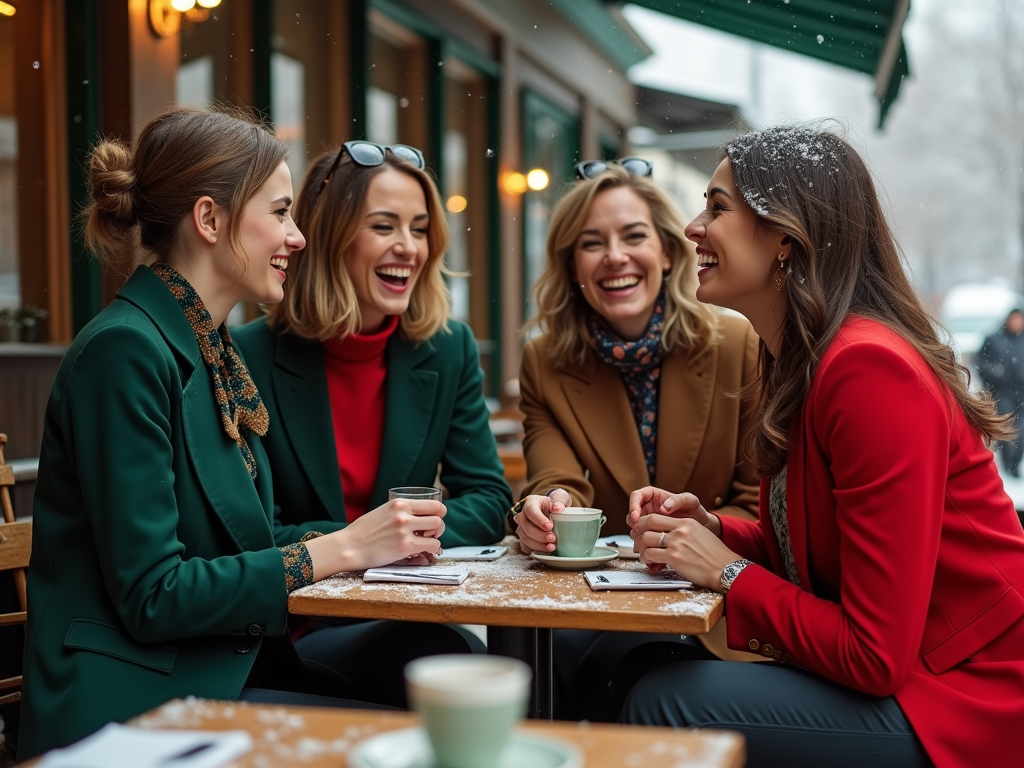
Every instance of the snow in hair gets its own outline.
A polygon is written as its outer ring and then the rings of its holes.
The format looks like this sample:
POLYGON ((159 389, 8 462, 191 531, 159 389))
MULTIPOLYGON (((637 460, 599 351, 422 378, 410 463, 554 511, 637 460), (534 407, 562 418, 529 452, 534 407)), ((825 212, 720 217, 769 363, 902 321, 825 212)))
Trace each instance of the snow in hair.
POLYGON ((788 200, 787 180, 773 170, 785 167, 792 168, 808 187, 814 187, 812 175, 804 170, 826 167, 829 175, 838 172, 839 159, 845 152, 846 146, 843 140, 831 132, 799 126, 774 126, 741 135, 727 144, 726 153, 734 169, 734 178, 745 201, 759 216, 769 216, 772 202, 761 191, 739 180, 757 178, 769 183, 763 190, 781 201, 788 200), (756 173, 735 172, 744 166, 752 166, 756 173))

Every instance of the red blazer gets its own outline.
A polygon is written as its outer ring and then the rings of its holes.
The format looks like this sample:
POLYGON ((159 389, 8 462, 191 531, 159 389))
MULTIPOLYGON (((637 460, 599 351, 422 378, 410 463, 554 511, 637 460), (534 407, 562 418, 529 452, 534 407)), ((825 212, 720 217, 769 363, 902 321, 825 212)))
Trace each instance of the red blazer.
POLYGON ((823 356, 801 414, 794 419, 787 468, 787 518, 800 588, 788 582, 767 509, 768 481, 762 480, 759 522, 722 517, 723 541, 734 551, 758 564, 745 569, 734 583, 727 600, 729 646, 787 660, 851 688, 879 696, 894 695, 936 766, 1021 765, 1024 725, 1024 532, 980 433, 970 428, 948 389, 904 339, 877 322, 851 316, 823 356))

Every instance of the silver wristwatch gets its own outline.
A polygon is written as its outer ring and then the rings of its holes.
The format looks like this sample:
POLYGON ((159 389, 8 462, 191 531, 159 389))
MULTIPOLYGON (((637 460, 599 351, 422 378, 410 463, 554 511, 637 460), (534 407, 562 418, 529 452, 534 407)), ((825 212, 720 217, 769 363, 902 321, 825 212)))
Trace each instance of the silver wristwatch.
POLYGON ((739 559, 729 564, 724 567, 721 579, 721 591, 723 595, 727 595, 734 581, 741 572, 748 566, 752 564, 748 559, 739 559))

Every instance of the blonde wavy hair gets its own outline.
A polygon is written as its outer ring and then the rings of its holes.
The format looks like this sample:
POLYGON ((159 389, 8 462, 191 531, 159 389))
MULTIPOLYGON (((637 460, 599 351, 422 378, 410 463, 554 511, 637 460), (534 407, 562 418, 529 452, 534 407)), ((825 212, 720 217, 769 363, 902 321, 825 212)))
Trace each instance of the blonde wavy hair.
POLYGON ((588 317, 592 310, 577 287, 574 272, 574 257, 578 238, 594 200, 601 192, 622 187, 628 188, 646 202, 662 246, 672 265, 665 277, 665 317, 662 333, 662 345, 667 352, 684 351, 692 357, 701 353, 717 340, 718 326, 714 309, 696 300, 696 252, 684 233, 685 224, 680 213, 668 195, 651 178, 634 176, 620 166, 612 165, 598 177, 579 181, 558 203, 551 218, 546 248, 547 260, 544 270, 532 288, 539 313, 523 329, 536 328, 554 339, 549 349, 552 360, 561 368, 584 364, 594 345, 588 326, 588 317))
POLYGON ((285 285, 283 302, 269 307, 269 324, 276 329, 293 333, 303 338, 322 341, 337 336, 347 336, 360 331, 361 321, 357 294, 344 262, 344 255, 355 240, 364 221, 367 196, 372 179, 386 169, 393 169, 412 176, 424 190, 429 218, 427 233, 428 255, 422 272, 413 289, 408 308, 400 317, 399 328, 405 337, 416 342, 424 341, 440 332, 448 332, 447 322, 451 311, 451 297, 443 276, 446 272, 443 258, 449 242, 449 232, 441 199, 435 183, 428 173, 388 154, 381 165, 368 167, 354 163, 346 152, 326 186, 323 181, 338 152, 335 148, 320 155, 308 169, 294 208, 296 224, 307 240, 306 248, 293 258, 285 285))

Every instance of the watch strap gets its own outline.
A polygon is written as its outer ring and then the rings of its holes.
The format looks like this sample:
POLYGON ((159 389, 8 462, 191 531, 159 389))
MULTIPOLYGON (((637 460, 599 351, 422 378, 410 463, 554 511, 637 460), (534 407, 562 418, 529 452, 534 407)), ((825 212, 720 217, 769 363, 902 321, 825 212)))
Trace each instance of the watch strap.
POLYGON ((721 590, 723 595, 727 595, 733 583, 738 576, 747 566, 752 565, 752 562, 746 559, 740 559, 728 564, 724 567, 721 579, 721 590))

